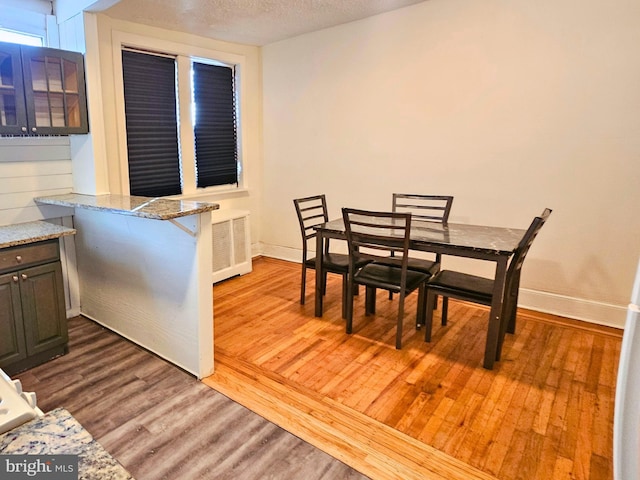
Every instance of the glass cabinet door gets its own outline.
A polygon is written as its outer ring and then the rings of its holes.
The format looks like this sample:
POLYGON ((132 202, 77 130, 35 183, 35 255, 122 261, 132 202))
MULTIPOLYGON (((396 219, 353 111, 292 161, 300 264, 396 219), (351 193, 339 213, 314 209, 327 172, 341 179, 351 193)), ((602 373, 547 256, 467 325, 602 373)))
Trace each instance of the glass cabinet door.
POLYGON ((21 134, 27 132, 27 122, 25 106, 20 56, 20 46, 3 43, 0 46, 0 133, 11 134, 21 134))
POLYGON ((25 91, 31 132, 43 134, 52 133, 84 133, 88 131, 87 125, 86 102, 85 96, 83 59, 82 55, 77 53, 44 48, 23 49, 23 68, 25 79, 25 91))

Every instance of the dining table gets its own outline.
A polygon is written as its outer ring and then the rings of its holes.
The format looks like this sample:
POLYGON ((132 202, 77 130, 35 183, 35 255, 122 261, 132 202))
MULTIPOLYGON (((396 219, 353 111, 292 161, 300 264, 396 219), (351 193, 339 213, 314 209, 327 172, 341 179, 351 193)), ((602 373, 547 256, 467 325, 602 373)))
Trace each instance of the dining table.
MULTIPOLYGON (((483 260, 495 263, 495 271, 483 366, 487 369, 492 370, 495 362, 500 359, 501 347, 501 334, 505 327, 501 322, 509 322, 509 315, 515 315, 515 308, 510 312, 504 312, 507 271, 510 260, 527 230, 523 229, 459 223, 446 223, 412 220, 410 232, 410 250, 429 252, 445 255, 483 260)), ((315 305, 315 316, 322 317, 323 312, 322 257, 325 241, 331 238, 347 240, 343 219, 339 218, 316 226, 315 305)), ((392 221, 388 218, 379 217, 381 223, 392 221)), ((518 289, 519 279, 513 283, 518 289)))

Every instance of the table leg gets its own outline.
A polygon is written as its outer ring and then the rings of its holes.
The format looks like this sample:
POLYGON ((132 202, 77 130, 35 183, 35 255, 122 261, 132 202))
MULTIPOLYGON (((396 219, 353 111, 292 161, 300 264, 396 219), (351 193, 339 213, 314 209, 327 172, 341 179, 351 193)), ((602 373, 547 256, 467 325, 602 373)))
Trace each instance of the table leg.
POLYGON ((316 262, 315 267, 315 317, 322 317, 323 311, 323 294, 322 290, 323 286, 322 257, 324 249, 324 240, 322 231, 318 231, 316 237, 316 254, 315 258, 316 262))
POLYGON ((495 361, 499 359, 500 355, 498 351, 499 339, 501 332, 501 324, 502 304, 504 296, 507 265, 508 257, 500 257, 496 263, 496 271, 494 279, 494 287, 487 334, 484 363, 484 368, 491 370, 495 361))

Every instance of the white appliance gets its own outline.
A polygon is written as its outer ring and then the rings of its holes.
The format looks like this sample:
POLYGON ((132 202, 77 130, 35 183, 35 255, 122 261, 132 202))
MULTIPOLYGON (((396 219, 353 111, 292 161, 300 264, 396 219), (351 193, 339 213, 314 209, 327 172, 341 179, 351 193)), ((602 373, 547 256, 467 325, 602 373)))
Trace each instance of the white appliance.
POLYGON ((617 379, 614 416, 613 443, 613 463, 615 480, 632 480, 640 478, 640 261, 638 268, 631 296, 631 302, 628 307, 621 349, 617 379))
POLYGON ((4 433, 29 421, 37 417, 43 416, 43 412, 36 406, 36 395, 32 392, 23 392, 20 380, 12 380, 5 372, 0 369, 0 434, 4 433))

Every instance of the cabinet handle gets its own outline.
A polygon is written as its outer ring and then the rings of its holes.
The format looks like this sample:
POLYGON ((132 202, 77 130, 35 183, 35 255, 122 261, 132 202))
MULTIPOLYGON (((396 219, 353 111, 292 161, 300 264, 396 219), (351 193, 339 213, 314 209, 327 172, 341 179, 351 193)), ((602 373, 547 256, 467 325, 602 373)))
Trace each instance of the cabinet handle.
POLYGON ((24 126, 22 128, 21 126, 21 131, 23 132, 27 132, 27 128, 28 127, 24 126))
POLYGON ((27 280, 28 278, 28 276, 27 275, 23 273, 22 275, 21 273, 21 277, 23 281, 27 280))
POLYGON ((21 263, 22 261, 22 257, 19 255, 16 256, 16 261, 17 263, 21 263))
POLYGON ((12 276, 12 280, 17 283, 19 280, 18 276, 17 275, 13 275, 15 276, 12 276))
POLYGON ((37 131, 36 127, 32 127, 32 130, 31 128, 32 132, 36 132, 37 131))

